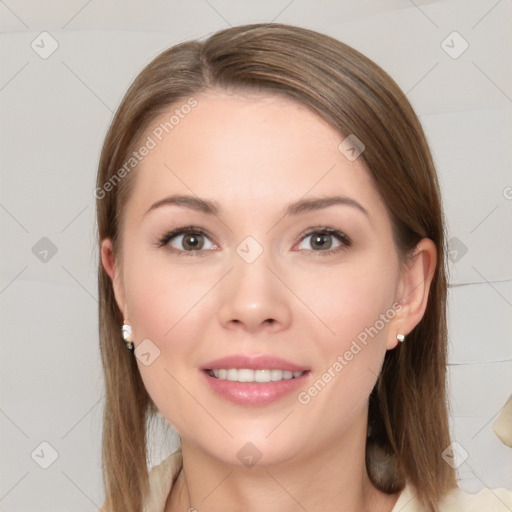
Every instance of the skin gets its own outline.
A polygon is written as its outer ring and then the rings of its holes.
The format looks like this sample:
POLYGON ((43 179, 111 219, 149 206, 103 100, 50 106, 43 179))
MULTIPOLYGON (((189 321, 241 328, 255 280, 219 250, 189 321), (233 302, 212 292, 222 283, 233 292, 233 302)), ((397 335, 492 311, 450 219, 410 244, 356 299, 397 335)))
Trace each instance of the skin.
MULTIPOLYGON (((109 238, 101 241, 102 263, 111 277, 117 302, 126 322, 132 325, 135 346, 149 338, 161 353, 148 367, 136 360, 145 386, 163 416, 181 435, 184 466, 167 501, 165 511, 206 510, 295 511, 302 507, 308 511, 357 511, 390 511, 399 496, 382 494, 370 483, 364 461, 369 395, 374 386, 387 350, 395 349, 397 333, 408 334, 423 317, 437 254, 434 244, 426 238, 417 245, 415 257, 408 266, 401 266, 392 238, 390 221, 383 203, 360 157, 351 163, 337 148, 345 138, 303 105, 277 95, 214 90, 195 96, 199 104, 139 163, 133 192, 125 206, 120 260, 116 263, 109 238), (402 307, 368 344, 307 404, 300 404, 294 392, 272 404, 254 407, 228 402, 211 391, 199 368, 209 361, 232 354, 271 354, 311 368, 302 390, 306 390, 348 349, 357 335, 392 307, 398 301, 402 307), (334 195, 347 196, 366 208, 368 216, 352 206, 338 205, 296 215, 284 216, 285 206, 300 199, 334 195), (172 194, 186 194, 216 201, 223 210, 216 217, 178 205, 165 205, 145 214, 152 204, 172 194), (156 246, 160 236, 185 224, 202 228, 208 233, 202 249, 187 252, 180 235, 163 247, 156 246), (312 227, 330 227, 342 232, 353 241, 348 248, 334 237, 326 239, 336 253, 326 255, 305 232, 312 227), (253 263, 247 263, 235 250, 249 234, 264 250, 253 263), (261 452, 261 458, 254 467, 245 467, 236 454, 249 441, 261 452), (169 252, 170 244, 182 254, 169 252)), ((153 125, 169 118, 176 104, 153 125)))

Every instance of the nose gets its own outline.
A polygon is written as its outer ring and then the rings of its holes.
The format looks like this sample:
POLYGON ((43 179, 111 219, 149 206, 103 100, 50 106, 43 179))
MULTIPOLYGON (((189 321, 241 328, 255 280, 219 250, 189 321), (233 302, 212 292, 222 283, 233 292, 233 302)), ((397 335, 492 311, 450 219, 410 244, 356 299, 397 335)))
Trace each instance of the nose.
POLYGON ((221 293, 221 306, 219 310, 219 320, 223 327, 232 330, 244 330, 249 333, 253 333, 263 330, 269 332, 276 332, 288 328, 291 322, 292 314, 289 303, 291 299, 284 285, 276 276, 276 272, 266 259, 265 252, 253 263, 248 263, 235 255, 234 267, 223 281, 221 293))

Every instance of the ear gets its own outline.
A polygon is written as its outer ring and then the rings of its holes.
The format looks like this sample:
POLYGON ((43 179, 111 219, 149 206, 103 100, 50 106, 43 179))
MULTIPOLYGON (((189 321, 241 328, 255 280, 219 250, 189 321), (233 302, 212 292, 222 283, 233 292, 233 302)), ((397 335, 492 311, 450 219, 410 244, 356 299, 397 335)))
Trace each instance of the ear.
POLYGON ((112 280, 113 289, 116 302, 125 320, 128 321, 129 317, 125 297, 124 284, 122 278, 122 274, 115 260, 112 240, 110 238, 106 238, 101 241, 101 258, 103 267, 112 280))
POLYGON ((397 289, 396 300, 401 306, 391 325, 387 346, 388 350, 395 348, 398 342, 396 338, 396 334, 408 335, 422 319, 427 306, 429 293, 437 262, 437 250, 433 241, 425 237, 417 245, 411 259, 403 267, 397 289))

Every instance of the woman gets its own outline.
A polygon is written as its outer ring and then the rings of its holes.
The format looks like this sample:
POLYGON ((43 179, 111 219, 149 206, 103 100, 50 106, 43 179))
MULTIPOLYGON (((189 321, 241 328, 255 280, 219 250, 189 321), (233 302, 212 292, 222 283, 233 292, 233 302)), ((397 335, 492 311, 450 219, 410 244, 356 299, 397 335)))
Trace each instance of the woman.
POLYGON ((438 181, 422 128, 405 96, 387 74, 358 52, 327 36, 300 28, 275 23, 228 28, 203 41, 182 43, 162 53, 137 76, 115 115, 102 151, 96 190, 101 263, 99 273, 101 351, 106 385, 103 447, 104 511, 252 510, 439 511, 470 510, 506 510, 512 499, 506 490, 470 496, 457 489, 453 466, 446 462, 450 446, 445 390, 446 349, 444 228, 438 181), (182 448, 152 470, 149 480, 146 463, 146 424, 159 413, 179 432, 182 448))

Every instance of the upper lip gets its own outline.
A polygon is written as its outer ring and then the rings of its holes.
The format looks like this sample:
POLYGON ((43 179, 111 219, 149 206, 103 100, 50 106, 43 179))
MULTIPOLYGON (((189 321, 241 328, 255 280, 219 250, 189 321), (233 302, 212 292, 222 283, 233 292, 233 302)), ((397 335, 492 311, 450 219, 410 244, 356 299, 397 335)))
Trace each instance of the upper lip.
POLYGON ((268 355, 252 355, 254 356, 238 354, 240 355, 233 355, 217 359, 207 363, 201 367, 203 370, 226 369, 251 369, 255 370, 262 369, 275 369, 286 370, 294 372, 301 371, 308 371, 307 367, 293 363, 279 357, 268 355))

